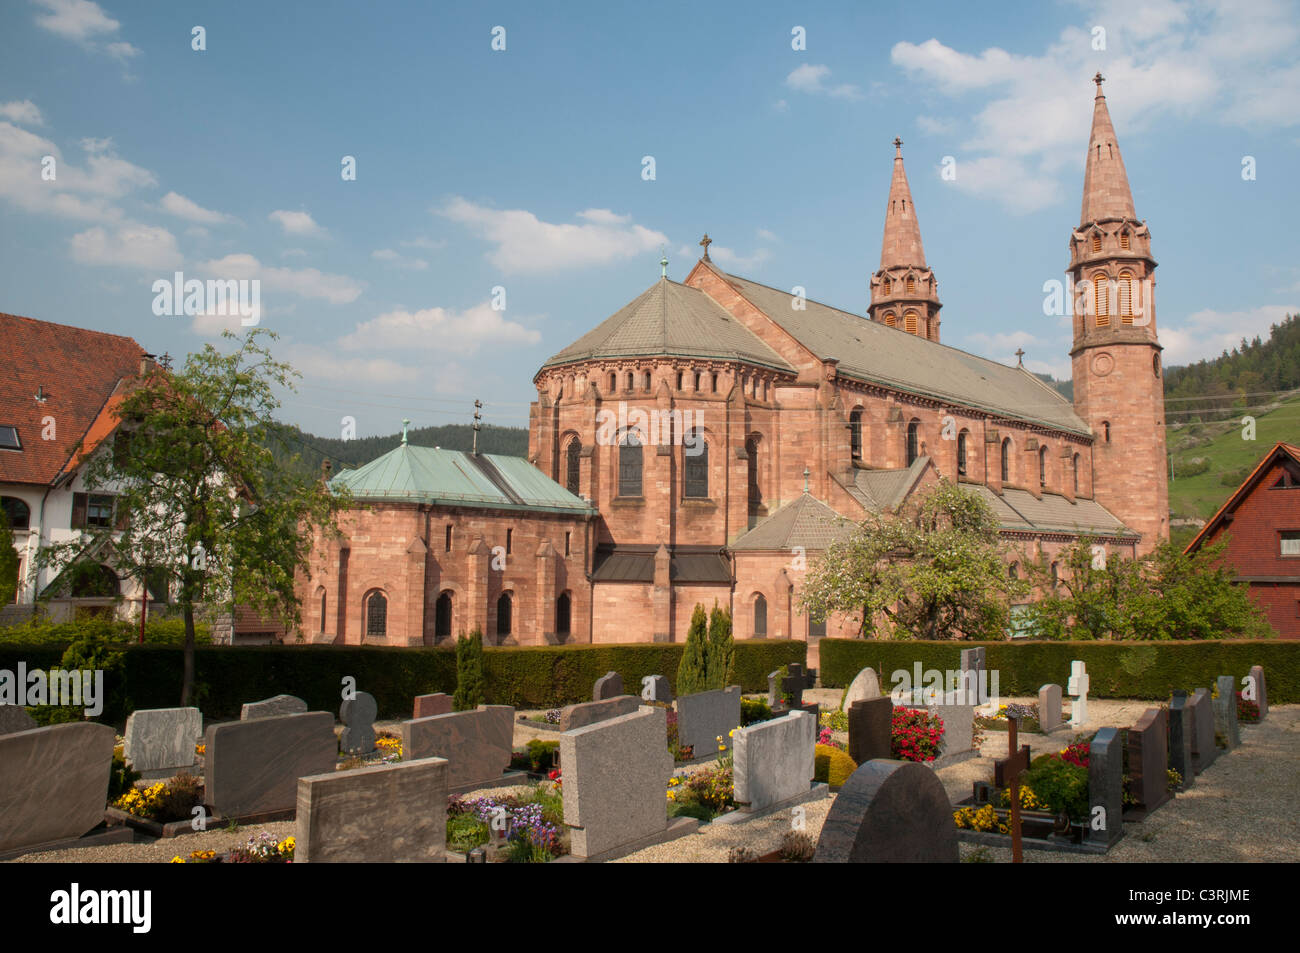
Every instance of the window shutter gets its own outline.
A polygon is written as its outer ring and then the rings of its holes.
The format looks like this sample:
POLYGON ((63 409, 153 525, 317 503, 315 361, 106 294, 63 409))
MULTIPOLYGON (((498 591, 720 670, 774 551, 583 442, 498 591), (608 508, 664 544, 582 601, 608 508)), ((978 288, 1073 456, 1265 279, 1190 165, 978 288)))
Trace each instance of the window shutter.
POLYGON ((71 523, 72 528, 77 529, 86 527, 87 504, 87 494, 83 493, 73 493, 73 501, 71 523))

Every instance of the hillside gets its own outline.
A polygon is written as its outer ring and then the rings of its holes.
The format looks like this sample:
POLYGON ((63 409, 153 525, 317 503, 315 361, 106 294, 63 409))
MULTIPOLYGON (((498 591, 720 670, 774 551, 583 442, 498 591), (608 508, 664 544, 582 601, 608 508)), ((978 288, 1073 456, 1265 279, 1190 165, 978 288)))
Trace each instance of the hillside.
MULTIPOLYGON (((367 463, 400 444, 400 433, 347 440, 306 434, 295 426, 286 424, 267 442, 277 463, 291 467, 302 474, 319 474, 322 461, 329 460, 335 472, 367 463)), ((414 445, 468 451, 473 447, 473 427, 467 423, 410 429, 407 440, 414 445)), ((480 431, 478 445, 480 452, 526 457, 528 448, 528 429, 484 425, 480 431)))

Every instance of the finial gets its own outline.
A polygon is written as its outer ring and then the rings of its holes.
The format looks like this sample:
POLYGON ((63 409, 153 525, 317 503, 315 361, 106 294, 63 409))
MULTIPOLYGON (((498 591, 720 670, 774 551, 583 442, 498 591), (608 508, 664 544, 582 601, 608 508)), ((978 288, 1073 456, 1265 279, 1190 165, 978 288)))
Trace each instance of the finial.
POLYGON ((896 158, 901 158, 901 147, 903 143, 900 137, 897 137, 892 141, 896 148, 896 158))
POLYGON ((403 418, 402 423, 401 443, 403 446, 407 445, 409 424, 411 423, 410 419, 403 418))
POLYGON ((478 435, 481 428, 481 409, 483 405, 481 400, 476 399, 474 402, 475 411, 474 411, 472 428, 473 434, 473 441, 472 452, 474 456, 478 456, 478 435))
POLYGON ((668 260, 666 256, 666 253, 661 246, 661 258, 659 262, 661 266, 661 277, 666 277, 666 271, 668 264, 668 260))
POLYGON ((702 239, 699 243, 703 248, 704 252, 702 260, 707 261, 711 261, 708 251, 708 245, 712 243, 712 239, 705 233, 702 239))
POLYGON ((1015 353, 1018 359, 1018 367, 1023 367, 1023 357, 1026 352, 1019 347, 1015 353))
POLYGON ((170 371, 172 364, 172 358, 169 352, 165 352, 159 362, 163 369, 170 371))
POLYGON ((1102 95, 1101 88, 1102 83, 1105 81, 1105 77, 1098 71, 1093 78, 1094 83, 1097 85, 1097 95, 1102 95))
POLYGON ((808 467, 806 466, 803 472, 804 480, 804 492, 806 495, 809 491, 809 483, 810 471, 808 467))

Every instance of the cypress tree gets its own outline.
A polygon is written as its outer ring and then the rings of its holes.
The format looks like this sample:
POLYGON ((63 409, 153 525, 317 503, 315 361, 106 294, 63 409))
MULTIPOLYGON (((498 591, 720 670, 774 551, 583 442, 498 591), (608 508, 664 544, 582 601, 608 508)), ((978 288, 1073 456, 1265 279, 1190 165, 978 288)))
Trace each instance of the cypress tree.
POLYGON ((676 694, 680 696, 708 690, 708 667, 707 616, 702 605, 697 603, 693 613, 684 650, 677 674, 676 694))
POLYGON ((734 641, 732 637, 732 620, 729 610, 720 608, 716 602, 710 614, 708 631, 707 680, 709 689, 725 689, 734 679, 734 641))
POLYGON ((457 685, 453 698, 453 703, 455 711, 466 711, 473 710, 484 701, 484 682, 482 632, 476 628, 468 637, 462 636, 458 638, 456 650, 457 676, 457 685))

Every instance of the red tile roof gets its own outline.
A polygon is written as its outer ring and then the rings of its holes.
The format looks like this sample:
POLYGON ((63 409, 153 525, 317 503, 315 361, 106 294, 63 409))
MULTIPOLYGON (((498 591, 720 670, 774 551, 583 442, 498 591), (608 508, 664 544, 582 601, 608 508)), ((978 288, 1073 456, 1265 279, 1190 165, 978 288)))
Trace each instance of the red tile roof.
POLYGON ((22 451, 0 450, 0 482, 49 484, 69 466, 74 449, 85 436, 89 451, 115 429, 116 419, 104 411, 122 380, 138 375, 144 349, 131 338, 0 313, 0 350, 6 362, 0 377, 0 426, 16 426, 22 445, 22 451), (56 439, 42 440, 43 418, 53 417, 56 439), (45 400, 35 399, 39 389, 45 400))
POLYGON ((1202 544, 1222 523, 1225 517, 1232 512, 1241 504, 1272 465, 1274 461, 1283 456, 1289 457, 1300 464, 1300 447, 1279 441, 1259 462, 1249 475, 1237 489, 1202 528, 1185 548, 1184 552, 1189 554, 1199 549, 1202 544))

